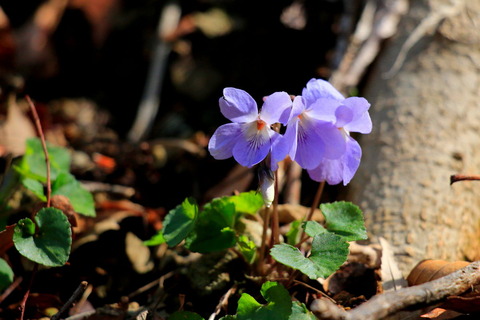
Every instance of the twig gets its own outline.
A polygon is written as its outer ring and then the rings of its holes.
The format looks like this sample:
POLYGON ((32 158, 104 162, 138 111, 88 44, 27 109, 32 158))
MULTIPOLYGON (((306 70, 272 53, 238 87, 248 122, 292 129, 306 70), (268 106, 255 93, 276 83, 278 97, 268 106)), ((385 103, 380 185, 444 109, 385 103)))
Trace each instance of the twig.
POLYGON ((27 290, 21 302, 20 307, 21 312, 20 319, 21 320, 23 320, 26 306, 27 298, 28 300, 29 295, 33 282, 35 276, 38 269, 38 264, 36 263, 35 262, 34 266, 27 290))
POLYGON ((476 181, 480 180, 480 175, 467 175, 457 174, 455 175, 451 175, 450 180, 450 185, 451 185, 456 182, 461 181, 476 181))
POLYGON ((235 284, 223 295, 218 304, 216 307, 215 312, 211 314, 208 320, 214 320, 216 316, 220 313, 222 307, 223 307, 228 304, 227 303, 230 296, 236 291, 237 287, 237 285, 235 284))
POLYGON ((134 123, 128 134, 129 141, 136 143, 149 134, 159 108, 161 92, 167 66, 168 57, 171 51, 171 45, 163 39, 168 34, 178 26, 181 14, 181 10, 177 1, 169 1, 164 7, 158 21, 157 32, 157 36, 155 40, 155 46, 150 68, 149 67, 148 75, 142 98, 140 103, 134 123))
POLYGON ((86 281, 82 281, 72 295, 56 314, 51 317, 51 320, 55 320, 60 319, 60 316, 76 301, 79 296, 83 294, 83 293, 87 287, 88 283, 86 281))
POLYGON ((336 303, 334 299, 333 299, 324 292, 312 286, 308 285, 308 284, 298 280, 293 280, 293 282, 308 288, 314 291, 323 296, 327 299, 329 299, 332 303, 336 303))
POLYGON ((43 132, 39 117, 34 104, 28 95, 26 95, 26 99, 29 105, 34 118, 36 128, 40 137, 43 150, 45 157, 46 164, 47 194, 46 196, 47 200, 47 207, 51 207, 51 193, 50 162, 48 152, 46 144, 46 140, 43 132))
POLYGON ((8 297, 23 280, 23 277, 20 276, 11 284, 9 286, 2 294, 0 297, 0 304, 8 297))
POLYGON ((347 312, 339 308, 333 309, 329 302, 322 300, 316 300, 312 303, 311 308, 320 319, 345 320, 367 320, 382 319, 411 306, 423 306, 432 304, 440 301, 449 296, 461 294, 480 282, 480 261, 476 261, 466 267, 439 279, 419 285, 385 293, 374 297, 358 307, 347 312))

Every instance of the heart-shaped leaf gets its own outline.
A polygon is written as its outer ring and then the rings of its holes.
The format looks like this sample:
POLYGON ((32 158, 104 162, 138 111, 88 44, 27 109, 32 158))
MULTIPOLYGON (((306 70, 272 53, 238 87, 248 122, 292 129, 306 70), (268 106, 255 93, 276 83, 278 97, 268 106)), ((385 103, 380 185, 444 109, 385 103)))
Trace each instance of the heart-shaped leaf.
POLYGON ((315 221, 305 221, 302 225, 302 226, 304 229, 306 234, 311 237, 314 237, 315 235, 323 233, 328 232, 322 225, 315 221))
POLYGON ((13 281, 14 274, 11 268, 5 260, 0 258, 0 292, 1 292, 9 286, 13 281))
POLYGON ((244 192, 234 196, 226 197, 230 202, 234 203, 236 211, 238 212, 250 214, 256 214, 260 208, 262 208, 264 204, 263 198, 262 198, 261 194, 255 191, 251 191, 249 192, 244 192))
POLYGON ((327 230, 343 237, 346 241, 352 241, 368 239, 362 212, 359 207, 349 202, 341 201, 339 202, 329 203, 320 205, 321 212, 325 217, 327 230))
POLYGON ((71 204, 75 211, 86 216, 94 217, 96 215, 95 211, 95 207, 94 200, 92 194, 83 187, 76 179, 73 175, 67 172, 63 172, 58 174, 58 175, 52 186, 52 195, 62 195, 69 198, 71 204))
POLYGON ((164 220, 163 229, 163 236, 165 240, 169 246, 174 246, 181 242, 181 241, 185 239, 195 226, 195 222, 198 216, 198 206, 193 198, 188 198, 180 205, 179 205, 168 213, 164 220))
POLYGON ((326 278, 335 271, 346 261, 348 253, 348 243, 342 237, 329 233, 322 233, 315 236, 312 243, 311 255, 307 258, 296 248, 287 244, 280 244, 273 247, 270 252, 273 258, 279 262, 302 272, 312 279, 322 278, 326 278))
MULTIPOLYGON (((19 166, 15 168, 22 176, 38 180, 42 182, 46 182, 46 167, 45 156, 40 139, 36 138, 32 138, 27 140, 25 153, 19 166)), ((47 143, 47 150, 49 155, 49 159, 51 171, 51 179, 55 180, 58 174, 62 172, 68 172, 70 168, 71 158, 67 149, 61 147, 57 147, 47 143)))
POLYGON ((37 228, 35 232, 35 227, 30 219, 21 219, 15 228, 13 238, 14 244, 18 251, 24 256, 33 261, 46 266, 62 266, 67 262, 70 252, 72 240, 71 228, 67 218, 61 210, 51 208, 42 208, 35 217, 37 228))
POLYGON ((237 319, 242 320, 263 320, 265 319, 288 320, 292 312, 292 301, 289 293, 282 285, 275 282, 266 281, 262 286, 261 291, 262 295, 268 303, 265 306, 259 303, 250 295, 246 293, 243 293, 238 302, 237 319))
POLYGON ((235 205, 226 198, 219 198, 213 200, 204 206, 204 210, 200 213, 192 231, 186 239, 185 246, 189 250, 202 253, 220 251, 234 246, 236 242, 236 235, 234 229, 237 216, 235 205))

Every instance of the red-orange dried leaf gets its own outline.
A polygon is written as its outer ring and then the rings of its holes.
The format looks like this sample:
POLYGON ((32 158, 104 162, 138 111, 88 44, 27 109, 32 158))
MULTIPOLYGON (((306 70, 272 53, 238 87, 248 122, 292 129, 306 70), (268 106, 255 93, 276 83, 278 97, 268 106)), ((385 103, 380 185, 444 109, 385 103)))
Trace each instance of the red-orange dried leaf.
POLYGON ((106 173, 111 173, 116 167, 116 162, 113 158, 103 155, 99 153, 95 153, 94 155, 93 153, 93 160, 97 166, 101 169, 106 173))
POLYGON ((422 318, 437 320, 443 320, 452 319, 462 314, 459 313, 451 310, 447 310, 442 308, 435 308, 433 309, 427 313, 420 316, 422 318))
POLYGON ((0 256, 2 256, 7 250, 13 246, 13 240, 12 240, 14 229, 16 225, 15 223, 14 225, 6 226, 6 229, 0 232, 0 256))

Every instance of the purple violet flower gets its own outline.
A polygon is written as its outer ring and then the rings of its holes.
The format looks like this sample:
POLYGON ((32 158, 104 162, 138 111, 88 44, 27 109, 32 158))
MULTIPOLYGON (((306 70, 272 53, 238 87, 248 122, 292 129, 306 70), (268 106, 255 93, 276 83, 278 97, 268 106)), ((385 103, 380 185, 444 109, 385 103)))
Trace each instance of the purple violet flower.
MULTIPOLYGON (((208 147, 209 151, 214 158, 218 160, 226 159, 232 157, 240 164, 247 167, 251 167, 265 159, 281 136, 280 134, 271 129, 271 125, 278 122, 285 124, 288 118, 288 114, 292 103, 290 96, 285 92, 277 92, 265 98, 264 103, 259 114, 257 105, 254 99, 246 92, 242 90, 234 88, 224 88, 223 95, 219 100, 220 108, 223 115, 232 122, 221 126, 217 129, 211 138, 208 147)), ((274 171, 277 167, 277 164, 272 156, 270 165, 274 171)))
POLYGON ((332 185, 337 184, 343 181, 344 185, 348 184, 353 177, 359 166, 362 153, 360 146, 350 135, 350 132, 358 132, 364 134, 370 133, 372 129, 372 123, 368 111, 370 105, 366 99, 358 97, 351 97, 346 99, 326 81, 311 79, 302 93, 304 100, 315 108, 321 108, 325 118, 334 119, 333 124, 341 134, 343 138, 345 148, 343 154, 337 158, 333 158, 323 157, 315 168, 306 168, 311 178, 316 181, 325 181, 332 185))
POLYGON ((334 94, 338 92, 327 82, 316 85, 315 90, 308 91, 304 91, 305 96, 297 96, 294 100, 286 131, 282 139, 276 145, 272 153, 272 157, 277 161, 281 161, 287 154, 304 169, 312 169, 317 168, 323 159, 338 159, 346 152, 346 142, 342 133, 335 125, 336 121, 336 117, 333 111, 339 104, 334 94), (320 92, 319 97, 313 97, 320 92))

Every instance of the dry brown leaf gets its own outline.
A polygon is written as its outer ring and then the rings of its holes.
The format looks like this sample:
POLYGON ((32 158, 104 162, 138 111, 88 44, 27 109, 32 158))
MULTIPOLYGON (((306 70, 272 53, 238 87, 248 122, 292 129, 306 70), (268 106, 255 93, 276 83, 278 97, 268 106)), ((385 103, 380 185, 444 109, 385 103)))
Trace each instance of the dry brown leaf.
POLYGON ((408 276, 407 279, 409 286, 417 285, 431 281, 442 277, 453 272, 462 268, 470 264, 470 262, 463 261, 459 261, 451 262, 443 260, 423 260, 416 265, 412 270, 408 276))
MULTIPOLYGON (((440 278, 458 270, 470 264, 470 262, 460 261, 451 262, 442 260, 424 260, 419 263, 410 273, 407 279, 410 286, 417 285, 431 281, 440 278)), ((450 311, 446 314, 435 318, 431 317, 429 318, 438 320, 445 319, 452 319, 446 316, 451 315, 451 312, 458 312, 465 313, 480 312, 480 285, 476 285, 469 293, 464 294, 461 296, 451 296, 447 298, 446 302, 439 307, 450 311)))
POLYGON ((15 156, 22 155, 25 151, 25 141, 29 138, 35 137, 36 133, 33 124, 21 108, 16 102, 14 96, 10 96, 8 103, 8 111, 6 119, 4 122, 0 123, 0 150, 3 150, 3 153, 11 153, 15 156))

